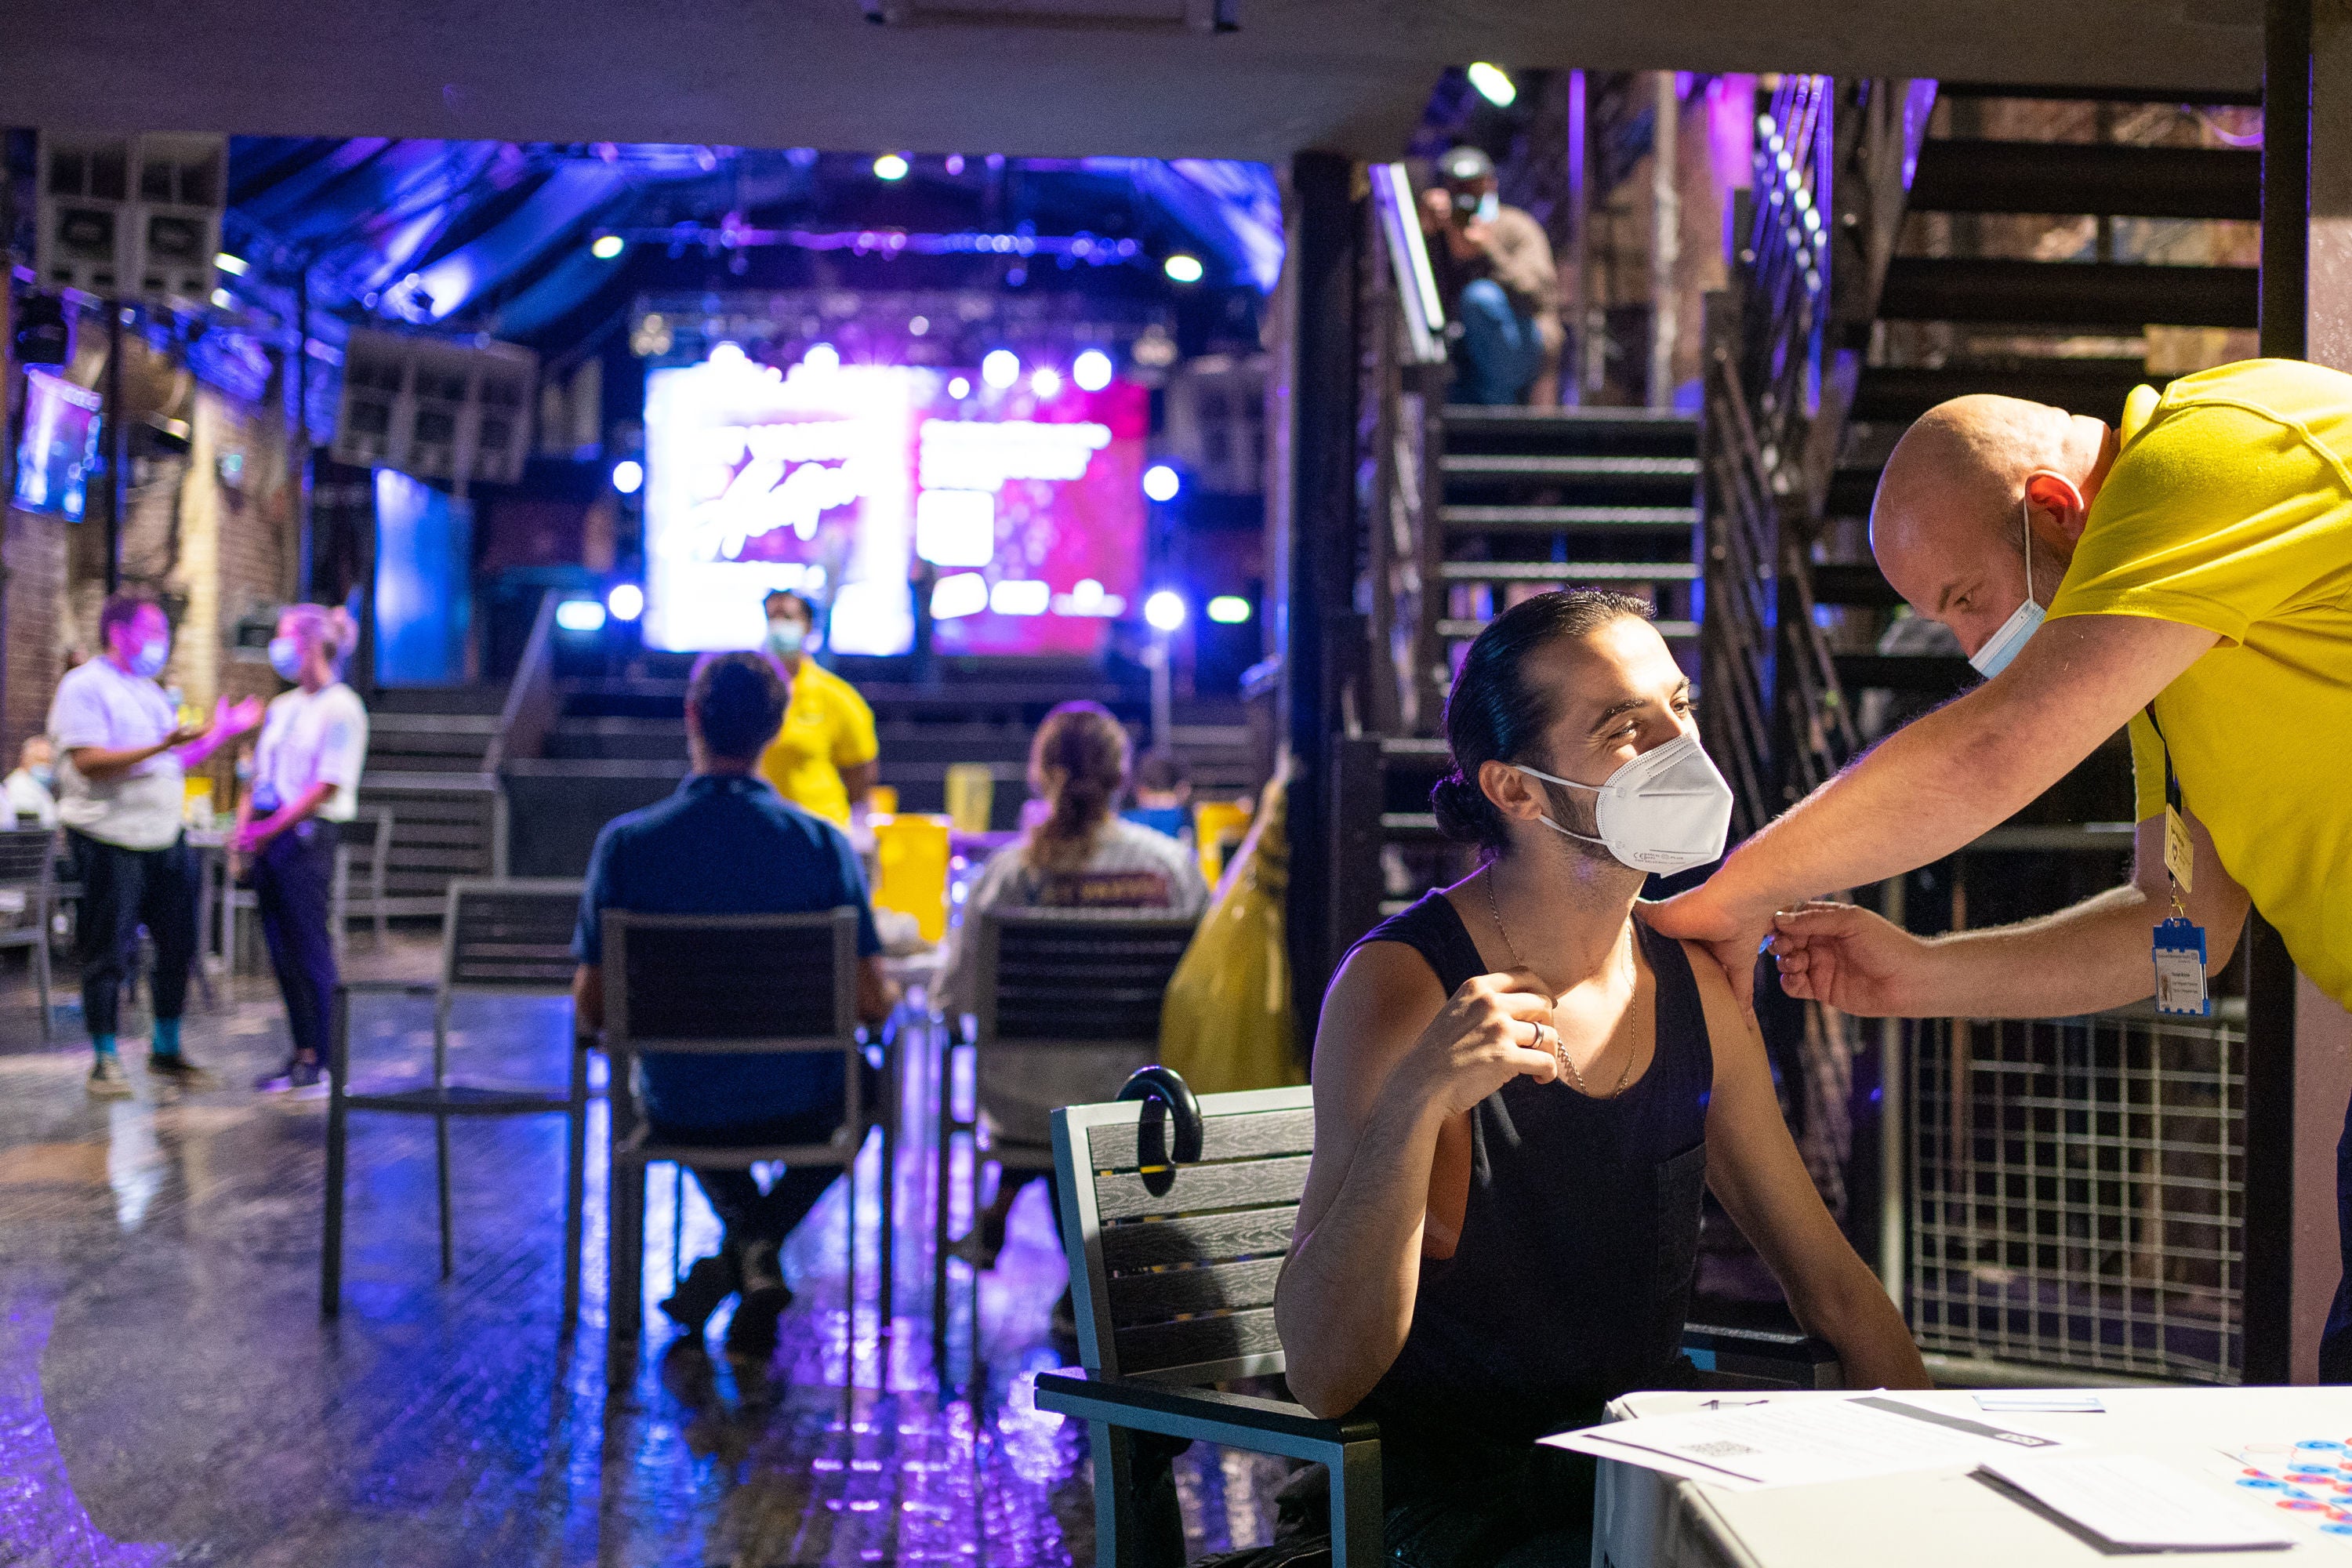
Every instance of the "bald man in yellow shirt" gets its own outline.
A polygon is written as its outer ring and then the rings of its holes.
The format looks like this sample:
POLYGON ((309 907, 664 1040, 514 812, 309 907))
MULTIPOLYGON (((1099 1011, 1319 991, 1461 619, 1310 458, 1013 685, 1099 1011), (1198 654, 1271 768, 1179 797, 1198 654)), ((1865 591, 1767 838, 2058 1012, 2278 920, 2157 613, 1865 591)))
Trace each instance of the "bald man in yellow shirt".
POLYGON ((787 801, 843 828, 850 825, 852 805, 865 799, 877 777, 878 742, 872 709, 849 683, 815 663, 805 651, 814 635, 814 613, 807 599, 787 590, 769 593, 763 605, 769 627, 764 648, 791 685, 790 700, 782 726, 758 760, 758 773, 787 801))
MULTIPOLYGON (((2337 1002, 2352 1006, 2352 377, 2298 361, 2234 363, 2132 395, 2118 427, 2015 398, 1964 397, 1929 411, 1895 447, 1874 503, 1870 538, 1881 569, 1915 611, 1949 626, 1987 680, 1901 731, 1740 847, 1708 882, 1651 910, 1657 930, 1709 943, 1744 993, 1768 931, 1788 992, 1864 1016, 2055 1016, 2088 1013, 2158 994, 2159 1005, 2196 1012, 2206 972, 2227 963, 2252 903, 2278 929, 2297 965, 2337 1002), (1827 892, 1871 884, 1950 854, 2012 816, 2127 723, 2135 762, 2138 826, 2133 882, 2035 921, 1926 941, 1853 907, 1804 903, 1827 892), (2194 963, 2195 930, 2210 950, 2194 963)), ((2352 1378, 2352 1267, 2321 1354, 2324 1378, 2352 1378)))

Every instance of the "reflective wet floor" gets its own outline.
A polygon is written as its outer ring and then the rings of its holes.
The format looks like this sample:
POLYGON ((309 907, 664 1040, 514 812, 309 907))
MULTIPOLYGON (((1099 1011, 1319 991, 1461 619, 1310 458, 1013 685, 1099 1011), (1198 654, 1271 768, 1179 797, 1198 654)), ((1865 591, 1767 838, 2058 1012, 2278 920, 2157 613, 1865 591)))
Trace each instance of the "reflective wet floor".
MULTIPOLYGON (((649 1184, 646 1332, 632 1379, 606 1385, 603 1100, 592 1108, 583 1317, 568 1335, 561 1314, 562 1120, 457 1121, 452 1131, 457 1246, 453 1278, 439 1279, 429 1121, 353 1115, 344 1307, 332 1322, 318 1312, 324 1100, 268 1100, 244 1087, 287 1054, 281 1012, 266 978, 240 976, 188 1016, 185 1048, 229 1087, 167 1101, 143 1079, 143 1041, 125 1041, 137 1099, 93 1104, 82 1091, 89 1059, 69 1011, 47 1047, 20 959, 0 960, 0 1563, 42 1568, 165 1564, 628 1564, 1091 1563, 1093 1530, 1086 1434, 1030 1405, 1029 1378, 1072 1357, 1049 1329, 1066 1279, 1039 1184, 1023 1193, 998 1268, 980 1279, 975 1362, 970 1273, 951 1263, 944 1368, 934 1363, 930 1037, 919 1031, 905 1053, 908 1116, 898 1161, 896 1300, 886 1336, 875 1278, 880 1140, 864 1153, 855 1333, 843 1287, 845 1184, 837 1182, 785 1253, 795 1300, 767 1367, 730 1363, 715 1318, 705 1352, 650 1306, 667 1288, 675 1237, 687 1261, 715 1245, 716 1225, 689 1184, 682 1213, 667 1166, 649 1184)), ((550 998, 460 1000, 452 1060, 464 1077, 555 1083, 563 1078, 569 1005, 550 998)), ((1279 1463, 1196 1448, 1177 1473, 1193 1553, 1265 1541, 1279 1463)), ((355 1007, 353 1060, 363 1076, 424 1072, 430 1052, 430 1001, 372 998, 355 1007)), ((428 977, 436 950, 422 939, 352 957, 354 973, 428 977)))

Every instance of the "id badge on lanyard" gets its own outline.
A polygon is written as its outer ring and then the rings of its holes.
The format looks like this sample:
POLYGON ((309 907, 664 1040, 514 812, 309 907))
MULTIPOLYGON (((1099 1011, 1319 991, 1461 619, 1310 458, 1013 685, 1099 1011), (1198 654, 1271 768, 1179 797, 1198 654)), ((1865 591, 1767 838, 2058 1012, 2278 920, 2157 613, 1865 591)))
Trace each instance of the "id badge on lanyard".
POLYGON ((2155 1003, 2159 1015, 2207 1017, 2212 1014, 2208 983, 2206 931, 2189 920, 2181 898, 2193 889, 2193 845, 2185 825, 2181 791, 2151 701, 2147 713, 2164 755, 2166 807, 2163 858, 2171 892, 2172 915, 2154 927, 2152 953, 2156 977, 2155 1003))

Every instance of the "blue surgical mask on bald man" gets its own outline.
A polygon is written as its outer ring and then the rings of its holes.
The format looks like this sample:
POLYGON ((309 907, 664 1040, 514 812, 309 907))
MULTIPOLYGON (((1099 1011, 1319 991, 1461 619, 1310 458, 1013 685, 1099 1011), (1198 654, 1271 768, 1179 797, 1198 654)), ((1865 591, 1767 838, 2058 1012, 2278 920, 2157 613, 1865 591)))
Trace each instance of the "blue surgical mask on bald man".
POLYGON ((2024 534, 2026 589, 2024 600, 1977 652, 1969 657, 1970 665, 1988 680, 2000 673, 2046 619, 2046 611, 2038 604, 2032 590, 2031 500, 2021 503, 2024 534))

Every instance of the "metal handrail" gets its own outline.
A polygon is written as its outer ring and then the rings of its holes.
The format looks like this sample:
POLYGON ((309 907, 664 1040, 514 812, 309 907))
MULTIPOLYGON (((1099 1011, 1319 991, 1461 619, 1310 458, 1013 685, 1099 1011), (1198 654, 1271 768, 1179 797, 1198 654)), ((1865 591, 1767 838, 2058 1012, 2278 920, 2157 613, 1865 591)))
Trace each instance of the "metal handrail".
POLYGON ((540 756, 558 716, 558 702, 552 686, 554 616, 559 595, 553 589, 543 594, 526 646, 509 690, 491 742, 486 752, 482 770, 495 777, 509 759, 540 756))

